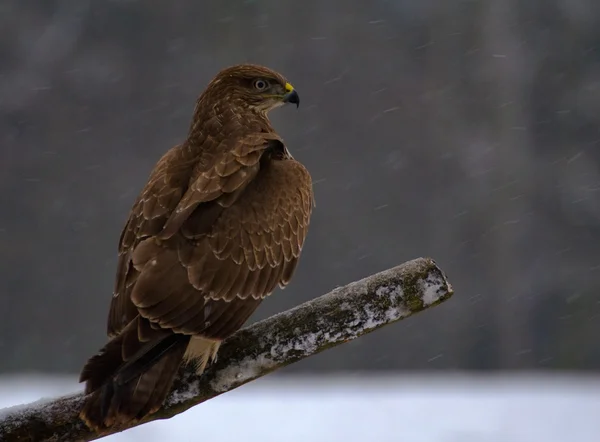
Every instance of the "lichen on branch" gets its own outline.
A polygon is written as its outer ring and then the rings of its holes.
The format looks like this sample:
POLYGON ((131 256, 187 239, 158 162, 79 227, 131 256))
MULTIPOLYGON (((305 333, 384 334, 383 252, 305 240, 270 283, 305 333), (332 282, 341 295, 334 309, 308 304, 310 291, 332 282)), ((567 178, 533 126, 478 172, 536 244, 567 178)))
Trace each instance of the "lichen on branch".
MULTIPOLYGON (((348 341, 441 303, 452 296, 453 291, 444 274, 432 259, 419 258, 336 289, 329 293, 242 329, 226 340, 221 346, 217 361, 199 378, 191 367, 182 366, 170 394, 161 409, 136 425, 152 420, 169 418, 194 406, 292 363, 348 341)), ((74 441, 91 440, 124 430, 129 427, 113 428, 102 434, 93 433, 78 417, 84 396, 80 394, 0 410, 0 438, 2 442, 74 441)))

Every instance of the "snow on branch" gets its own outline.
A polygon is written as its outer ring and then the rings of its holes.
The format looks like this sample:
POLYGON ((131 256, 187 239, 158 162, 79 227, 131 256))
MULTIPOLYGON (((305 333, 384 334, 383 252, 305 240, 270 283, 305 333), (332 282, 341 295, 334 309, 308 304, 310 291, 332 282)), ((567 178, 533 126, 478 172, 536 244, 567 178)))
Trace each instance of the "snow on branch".
MULTIPOLYGON (((191 368, 182 367, 171 392, 161 410, 136 424, 158 419, 167 419, 192 407, 299 360, 348 341, 436 305, 450 298, 454 292, 444 274, 432 259, 420 258, 333 290, 329 293, 242 329, 224 342, 219 352, 218 361, 200 377, 196 376, 191 368)), ((78 417, 84 398, 83 393, 73 395, 0 410, 0 438, 1 442, 66 441, 89 441, 124 430, 129 427, 113 428, 101 435, 89 430, 78 417)))

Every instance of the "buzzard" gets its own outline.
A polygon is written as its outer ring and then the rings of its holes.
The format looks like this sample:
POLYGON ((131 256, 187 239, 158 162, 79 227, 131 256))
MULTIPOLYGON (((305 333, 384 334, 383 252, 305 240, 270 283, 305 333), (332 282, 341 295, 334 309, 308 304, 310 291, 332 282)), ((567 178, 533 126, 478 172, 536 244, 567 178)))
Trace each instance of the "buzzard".
POLYGON ((282 289, 289 283, 300 257, 314 203, 311 178, 304 166, 293 158, 268 119, 268 111, 287 103, 299 104, 299 95, 282 75, 266 67, 244 64, 224 69, 212 80, 198 99, 186 140, 168 151, 158 162, 133 206, 120 238, 115 287, 109 311, 107 329, 110 340, 99 352, 88 360, 81 372, 80 382, 86 382, 86 401, 80 415, 89 427, 97 430, 138 420, 160 408, 182 363, 193 363, 199 375, 215 359, 221 342, 240 328, 259 305, 279 285, 282 289))

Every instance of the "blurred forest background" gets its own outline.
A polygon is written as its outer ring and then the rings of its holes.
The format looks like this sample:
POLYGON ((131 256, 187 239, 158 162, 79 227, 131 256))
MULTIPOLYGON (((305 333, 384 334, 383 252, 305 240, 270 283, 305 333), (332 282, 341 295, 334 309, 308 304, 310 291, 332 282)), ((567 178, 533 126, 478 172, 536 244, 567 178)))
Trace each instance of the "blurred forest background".
POLYGON ((290 367, 286 371, 469 369, 599 369, 600 360, 600 2, 592 0, 381 0, 129 1, 3 0, 0 4, 0 372, 48 371, 77 373, 86 359, 104 343, 106 317, 114 280, 117 241, 129 209, 158 157, 185 137, 196 97, 222 67, 246 61, 264 64, 285 74, 298 90, 303 102, 298 111, 288 106, 271 116, 294 156, 306 164, 314 179, 317 204, 303 257, 291 286, 264 302, 253 319, 264 318, 344 284, 419 256, 432 256, 447 273, 456 290, 455 298, 439 307, 290 367))

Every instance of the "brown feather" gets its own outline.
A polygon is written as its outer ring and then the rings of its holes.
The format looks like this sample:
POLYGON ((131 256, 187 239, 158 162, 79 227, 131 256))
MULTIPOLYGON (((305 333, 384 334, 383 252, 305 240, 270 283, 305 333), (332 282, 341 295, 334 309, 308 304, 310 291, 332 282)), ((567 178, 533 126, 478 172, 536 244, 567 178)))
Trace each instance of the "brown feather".
POLYGON ((183 360, 198 358, 199 373, 215 355, 221 341, 239 329, 277 285, 285 286, 293 275, 305 238, 313 205, 312 182, 306 169, 292 158, 266 117, 265 98, 252 90, 253 78, 266 78, 283 93, 286 80, 274 71, 255 65, 241 65, 224 70, 212 81, 198 100, 187 140, 165 153, 155 166, 134 205, 120 237, 115 287, 106 328, 112 339, 83 368, 81 378, 90 394, 80 416, 92 427, 99 428, 142 418, 160 407, 183 360))
POLYGON ((238 291, 238 296, 241 297, 253 296, 257 294, 257 285, 261 277, 262 270, 256 269, 249 273, 249 275, 244 285, 242 290, 238 291))
POLYGON ((289 283, 294 272, 298 262, 298 258, 293 258, 290 262, 286 263, 285 267, 284 267, 280 282, 280 286, 283 288, 289 283))
POLYGON ((80 417, 90 428, 101 429, 114 425, 142 419, 146 414, 156 411, 162 404, 171 387, 173 381, 181 362, 189 337, 186 337, 175 345, 144 371, 142 366, 137 370, 139 374, 124 381, 117 376, 110 379, 97 388, 91 391, 91 395, 86 401, 80 413, 80 417))
POLYGON ((228 301, 232 300, 233 298, 237 297, 238 293, 231 290, 240 275, 241 271, 241 266, 232 261, 228 261, 227 266, 224 268, 227 273, 227 277, 224 284, 219 290, 217 294, 219 297, 228 301))
POLYGON ((260 270, 258 278, 255 287, 253 295, 258 298, 259 297, 263 297, 271 293, 267 289, 268 284, 271 274, 274 269, 270 266, 266 266, 260 270))
POLYGON ((229 294, 224 298, 227 300, 233 299, 235 297, 243 298, 244 293, 243 288, 250 275, 250 269, 245 265, 239 265, 240 270, 239 273, 235 279, 234 283, 232 285, 229 289, 229 294))
POLYGON ((256 309, 261 301, 250 297, 245 300, 236 299, 224 308, 220 309, 218 319, 211 321, 209 327, 208 325, 202 335, 214 338, 225 339, 240 328, 256 309))

